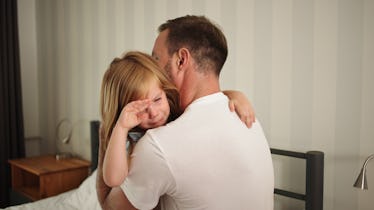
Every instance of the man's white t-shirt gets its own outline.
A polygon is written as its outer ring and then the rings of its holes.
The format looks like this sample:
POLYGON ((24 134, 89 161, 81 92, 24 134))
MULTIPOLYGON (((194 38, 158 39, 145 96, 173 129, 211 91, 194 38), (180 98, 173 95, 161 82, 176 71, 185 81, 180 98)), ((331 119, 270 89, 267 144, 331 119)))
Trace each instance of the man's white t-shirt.
POLYGON ((269 147, 258 119, 249 130, 242 121, 241 122, 236 113, 229 110, 228 99, 223 93, 219 92, 196 100, 188 106, 184 113, 176 120, 164 126, 149 130, 137 144, 132 154, 131 165, 128 176, 121 187, 131 203, 138 209, 151 209, 155 207, 160 199, 163 209, 208 209, 217 210, 221 209, 272 210, 273 205, 274 178, 272 161, 269 147))

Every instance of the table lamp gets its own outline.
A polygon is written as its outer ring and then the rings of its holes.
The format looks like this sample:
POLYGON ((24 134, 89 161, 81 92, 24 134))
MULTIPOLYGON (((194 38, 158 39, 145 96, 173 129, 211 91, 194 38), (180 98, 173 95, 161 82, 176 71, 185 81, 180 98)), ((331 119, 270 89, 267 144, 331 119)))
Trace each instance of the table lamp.
POLYGON ((363 165, 359 175, 356 180, 353 186, 362 190, 367 190, 368 188, 366 174, 366 168, 369 161, 374 158, 374 154, 371 154, 365 161, 363 165))
POLYGON ((69 119, 65 118, 65 119, 60 120, 56 127, 56 132, 57 148, 59 152, 55 156, 57 160, 64 159, 72 157, 71 139, 73 126, 69 119), (59 144, 62 148, 57 147, 59 144))

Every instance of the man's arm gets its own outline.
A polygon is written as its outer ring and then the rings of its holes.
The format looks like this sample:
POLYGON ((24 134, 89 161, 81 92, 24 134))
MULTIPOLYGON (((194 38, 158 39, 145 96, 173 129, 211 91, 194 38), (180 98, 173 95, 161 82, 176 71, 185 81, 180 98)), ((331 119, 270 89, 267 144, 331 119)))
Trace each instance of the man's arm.
POLYGON ((101 127, 100 126, 99 133, 100 133, 99 138, 100 138, 99 143, 99 148, 98 163, 96 183, 96 189, 99 202, 102 208, 102 209, 106 210, 123 209, 130 210, 134 210, 136 209, 129 201, 125 195, 120 187, 112 188, 106 185, 103 179, 103 171, 102 169, 105 152, 104 147, 105 141, 101 131, 101 127))

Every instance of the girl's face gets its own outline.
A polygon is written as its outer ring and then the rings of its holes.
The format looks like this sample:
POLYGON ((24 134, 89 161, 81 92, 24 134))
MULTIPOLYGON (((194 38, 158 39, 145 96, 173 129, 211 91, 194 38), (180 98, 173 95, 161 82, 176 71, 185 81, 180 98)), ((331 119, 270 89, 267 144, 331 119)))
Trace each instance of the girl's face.
POLYGON ((170 107, 165 93, 163 89, 161 89, 159 84, 157 81, 153 81, 149 86, 149 90, 144 99, 150 99, 151 103, 149 107, 145 110, 146 115, 144 120, 141 122, 139 126, 144 129, 146 129, 158 127, 163 125, 166 124, 168 118, 170 113, 170 107))

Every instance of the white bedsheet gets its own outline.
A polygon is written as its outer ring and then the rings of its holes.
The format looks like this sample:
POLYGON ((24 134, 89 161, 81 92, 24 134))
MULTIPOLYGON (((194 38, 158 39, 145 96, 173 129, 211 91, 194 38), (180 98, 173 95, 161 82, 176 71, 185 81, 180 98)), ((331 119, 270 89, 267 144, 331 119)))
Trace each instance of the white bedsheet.
POLYGON ((66 210, 79 210, 100 210, 101 208, 97 198, 96 190, 95 186, 96 178, 96 171, 94 171, 88 178, 83 181, 79 188, 70 191, 51 197, 30 203, 14 206, 8 207, 4 209, 9 210, 39 210, 43 209, 66 210))

